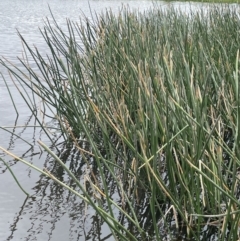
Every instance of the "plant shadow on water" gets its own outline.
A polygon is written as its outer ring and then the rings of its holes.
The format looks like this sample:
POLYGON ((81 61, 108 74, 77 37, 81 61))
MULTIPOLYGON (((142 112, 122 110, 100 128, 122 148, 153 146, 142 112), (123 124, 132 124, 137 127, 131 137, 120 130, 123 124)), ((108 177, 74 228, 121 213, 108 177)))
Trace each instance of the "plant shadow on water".
MULTIPOLYGON (((172 9, 165 11, 155 9, 143 14, 135 14, 125 9, 116 17, 110 12, 98 17, 93 23, 86 19, 83 25, 67 22, 69 32, 65 34, 57 24, 51 25, 48 20, 42 34, 51 52, 51 57, 44 58, 36 49, 31 49, 20 34, 26 48, 37 64, 40 74, 35 72, 26 62, 22 61, 28 72, 29 77, 6 61, 0 61, 16 79, 40 98, 42 107, 39 111, 43 116, 57 122, 55 128, 61 131, 64 142, 60 144, 53 137, 50 147, 39 141, 39 145, 48 153, 43 170, 37 169, 42 175, 35 187, 34 199, 26 203, 24 209, 33 209, 32 220, 43 220, 51 225, 50 237, 59 220, 67 216, 70 224, 70 236, 77 232, 77 240, 123 240, 127 241, 178 240, 237 240, 238 236, 240 215, 239 206, 239 180, 240 154, 239 149, 240 97, 238 76, 239 54, 238 48, 240 19, 237 12, 229 9, 214 8, 206 12, 195 13, 188 17, 183 13, 172 9), (77 42, 75 35, 81 38, 82 46, 77 42), (52 115, 47 114, 46 109, 53 109, 52 115), (228 38, 231 34, 231 42, 228 38)), ((26 100, 40 127, 49 137, 49 129, 36 114, 36 103, 26 100)), ((41 222, 31 229, 33 234, 36 230, 42 233, 43 227, 41 222)))

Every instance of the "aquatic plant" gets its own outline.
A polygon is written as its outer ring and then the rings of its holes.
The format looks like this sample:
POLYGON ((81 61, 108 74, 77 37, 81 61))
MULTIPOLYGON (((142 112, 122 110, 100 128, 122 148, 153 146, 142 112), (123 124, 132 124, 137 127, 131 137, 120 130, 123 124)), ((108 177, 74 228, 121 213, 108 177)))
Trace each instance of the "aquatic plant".
POLYGON ((72 143, 81 155, 80 161, 88 164, 89 172, 85 177, 87 185, 83 185, 73 174, 67 165, 43 143, 39 143, 64 169, 81 191, 77 192, 59 180, 47 170, 37 170, 59 183, 93 207, 109 226, 116 240, 173 240, 177 235, 194 240, 205 240, 212 234, 219 240, 238 240, 239 203, 238 173, 240 161, 239 142, 239 119, 240 113, 238 69, 239 59, 238 45, 240 20, 237 11, 227 8, 213 8, 205 12, 193 12, 188 15, 173 9, 165 10, 155 9, 142 14, 125 9, 116 16, 109 11, 91 21, 85 18, 80 24, 67 21, 68 32, 63 32, 57 23, 52 24, 47 20, 45 26, 41 31, 50 51, 47 57, 42 55, 37 48, 30 47, 23 37, 19 34, 28 53, 34 60, 38 70, 33 69, 26 61, 20 59, 26 71, 20 70, 5 59, 0 61, 9 71, 14 81, 18 81, 26 92, 30 91, 41 99, 41 108, 37 109, 36 100, 30 95, 22 94, 30 109, 51 140, 50 128, 45 125, 44 117, 56 122, 67 143, 72 143), (112 184, 118 188, 117 198, 113 198, 112 188, 106 181, 106 172, 112 178, 112 184), (148 209, 147 224, 140 217, 143 207, 148 209), (210 233, 202 231, 213 227, 215 232, 210 233))

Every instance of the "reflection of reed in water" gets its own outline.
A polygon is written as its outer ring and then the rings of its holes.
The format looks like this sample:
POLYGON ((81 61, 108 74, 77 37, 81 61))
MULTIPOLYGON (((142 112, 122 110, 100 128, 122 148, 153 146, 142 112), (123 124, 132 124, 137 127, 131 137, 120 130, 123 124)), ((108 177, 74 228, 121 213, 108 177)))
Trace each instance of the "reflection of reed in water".
MULTIPOLYGON (((14 236, 14 233, 23 222, 25 227, 29 227, 24 238, 29 241, 39 239, 47 234, 49 240, 54 239, 55 235, 54 231, 58 230, 58 226, 64 226, 65 233, 68 233, 69 240, 114 240, 109 229, 105 224, 103 219, 97 215, 95 211, 82 200, 60 186, 50 179, 42 175, 33 189, 35 193, 26 200, 22 206, 20 211, 16 216, 11 226, 12 233, 7 240, 11 240, 14 236), (69 227, 68 231, 65 227, 69 227)), ((66 164, 72 172, 86 188, 88 192, 96 202, 100 202, 107 212, 108 208, 105 198, 94 191, 91 187, 93 185, 100 185, 99 175, 99 171, 93 157, 88 156, 88 164, 82 157, 79 151, 71 146, 67 147, 63 146, 61 151, 57 153, 66 164)), ((74 182, 67 177, 63 168, 51 158, 47 156, 45 163, 46 168, 55 176, 62 181, 78 191, 81 192, 76 186, 74 182)), ((147 197, 143 192, 139 192, 138 201, 135 206, 140 218, 138 219, 143 226, 149 225, 149 213, 147 197)), ((104 172, 109 190, 110 197, 127 211, 128 207, 122 199, 122 195, 108 170, 106 168, 104 172)), ((119 216, 119 222, 123 223, 134 232, 134 225, 131 226, 131 223, 126 223, 126 219, 116 210, 116 216, 119 216)), ((121 175, 120 170, 118 175, 121 175)))
MULTIPOLYGON (((16 216, 12 226, 11 224, 12 233, 7 240, 11 240, 16 227, 21 226, 21 222, 28 223, 30 227, 26 235, 26 240, 36 240, 48 234, 47 240, 54 239, 54 231, 60 223, 60 226, 64 226, 65 233, 68 233, 69 240, 105 240, 112 236, 108 234, 111 232, 107 230, 102 220, 95 215, 90 207, 86 206, 85 202, 80 199, 54 182, 50 179, 42 175, 40 179, 36 184, 38 184, 32 189, 36 192, 31 198, 27 199, 21 209, 22 211, 16 216), (106 230, 104 234, 101 234, 104 229, 106 230), (66 230, 65 226, 69 227, 69 230, 66 230), (69 223, 66 225, 66 218, 69 223), (30 222, 26 220, 31 220, 31 224, 30 222), (100 229, 104 226, 103 230, 100 229)), ((70 169, 81 182, 84 182, 84 176, 87 172, 85 162, 81 161, 80 155, 69 148, 62 152, 61 159, 70 165, 70 169)), ((60 180, 75 188, 74 184, 65 174, 63 168, 47 156, 46 163, 47 169, 60 180)))
MULTIPOLYGON (((9 133, 10 134, 8 147, 5 149, 9 151, 15 150, 14 151, 16 154, 16 151, 21 150, 21 157, 24 158, 30 158, 30 163, 33 163, 33 157, 40 154, 40 151, 36 142, 36 140, 40 138, 41 140, 41 133, 40 129, 36 126, 36 121, 33 114, 30 115, 30 116, 26 118, 26 120, 23 124, 19 124, 18 115, 16 118, 15 122, 13 126, 0 126, 0 130, 1 129, 6 132, 4 134, 7 138, 7 133, 9 133), (21 146, 21 148, 24 141, 24 151, 20 148, 18 147, 21 146), (28 134, 27 129, 28 131, 30 126, 31 127, 29 136, 28 134), (38 128, 39 132, 36 132, 38 128)), ((0 162, 0 169, 3 169, 0 173, 4 173, 7 169, 8 168, 2 164, 4 163, 0 162)), ((18 160, 12 159, 14 160, 9 160, 8 164, 10 167, 16 164, 18 160)), ((5 156, 5 154, 2 155, 5 156)), ((1 152, 0 155, 1 157, 1 152)))

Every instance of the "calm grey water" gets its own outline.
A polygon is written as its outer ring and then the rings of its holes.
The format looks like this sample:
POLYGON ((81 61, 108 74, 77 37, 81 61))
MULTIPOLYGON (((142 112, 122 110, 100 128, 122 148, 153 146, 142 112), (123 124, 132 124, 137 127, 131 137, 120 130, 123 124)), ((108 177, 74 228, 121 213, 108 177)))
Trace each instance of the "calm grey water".
MULTIPOLYGON (((20 183, 32 197, 27 199, 26 197, 16 184, 6 167, 0 161, 0 241, 7 240, 35 240, 40 241, 83 240, 113 240, 108 229, 105 224, 100 222, 91 209, 86 213, 84 204, 76 198, 71 196, 61 188, 39 174, 0 151, 0 156, 10 164, 20 183), (96 227, 100 225, 101 231, 96 231, 96 227)), ((46 50, 46 44, 41 36, 38 28, 43 26, 43 20, 47 17, 51 18, 50 12, 48 7, 49 5, 58 23, 64 29, 66 26, 66 17, 77 22, 82 12, 91 19, 91 12, 89 6, 93 12, 100 13, 107 8, 111 8, 113 12, 118 12, 123 5, 128 5, 130 8, 144 11, 153 5, 151 1, 143 0, 122 1, 116 0, 104 0, 100 1, 94 0, 67 0, 2 0, 0 3, 0 57, 5 57, 14 64, 18 66, 17 56, 21 56, 23 51, 21 42, 17 34, 17 29, 23 35, 30 44, 37 46, 42 53, 46 50)), ((0 127, 7 127, 12 131, 14 125, 19 126, 13 130, 18 135, 30 142, 34 146, 32 148, 20 139, 0 129, 0 146, 1 146, 41 168, 45 165, 55 171, 58 176, 64 181, 69 182, 68 178, 63 175, 61 170, 46 154, 42 154, 41 150, 37 144, 37 140, 41 140, 48 145, 50 143, 46 136, 41 133, 40 129, 36 128, 22 128, 26 123, 35 124, 34 120, 31 116, 29 111, 6 71, 0 64, 0 70, 7 82, 13 96, 16 102, 19 113, 18 119, 17 117, 2 76, 0 76, 0 127)), ((196 8, 202 6, 198 4, 176 3, 172 3, 173 6, 178 7, 187 11, 191 7, 196 8)), ((169 3, 159 2, 162 7, 168 7, 169 3)), ((69 152, 67 158, 72 155, 69 152)))

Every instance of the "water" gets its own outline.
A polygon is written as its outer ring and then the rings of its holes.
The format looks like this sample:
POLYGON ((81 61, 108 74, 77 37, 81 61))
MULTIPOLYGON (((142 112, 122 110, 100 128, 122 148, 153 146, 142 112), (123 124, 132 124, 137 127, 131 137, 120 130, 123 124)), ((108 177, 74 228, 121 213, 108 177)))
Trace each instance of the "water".
MULTIPOLYGON (((71 240, 114 240, 105 224, 95 215, 94 211, 86 207, 84 202, 73 196, 47 178, 32 170, 0 151, 0 157, 7 161, 21 184, 31 196, 28 200, 22 191, 21 191, 4 165, 0 161, 0 240, 34 240, 43 241, 48 240, 52 241, 71 240)), ((98 1, 74 0, 70 1, 62 0, 31 0, 6 0, 0 2, 0 57, 4 56, 19 68, 17 57, 23 54, 22 44, 17 34, 17 29, 31 45, 35 45, 41 53, 46 51, 46 45, 39 31, 44 25, 44 18, 49 17, 51 21, 50 7, 57 22, 62 28, 66 28, 66 17, 78 22, 81 12, 91 19, 91 12, 101 13, 107 8, 111 8, 113 12, 118 12, 123 5, 127 5, 131 8, 144 11, 152 6, 152 2, 145 0, 120 1, 112 0, 98 1)), ((0 128, 0 146, 27 160, 40 168, 46 167, 66 183, 70 183, 69 178, 64 175, 62 168, 55 163, 47 154, 43 153, 36 140, 41 140, 47 144, 51 143, 39 128, 23 128, 27 124, 36 125, 33 117, 8 75, 6 70, 0 65, 0 69, 7 83, 16 102, 20 117, 16 118, 16 114, 2 76, 0 76, 0 127, 5 127, 29 142, 32 147, 17 137, 5 131, 0 128)), ((73 150, 67 150, 62 156, 62 160, 69 161, 77 159, 73 150)), ((80 179, 86 167, 78 163, 74 168, 80 179)), ((186 3, 172 3, 172 5, 188 10, 191 6, 186 3)), ((170 4, 159 2, 163 8, 170 4)), ((193 3, 192 7, 201 6, 193 3)), ((60 154, 63 150, 55 151, 60 154)))

